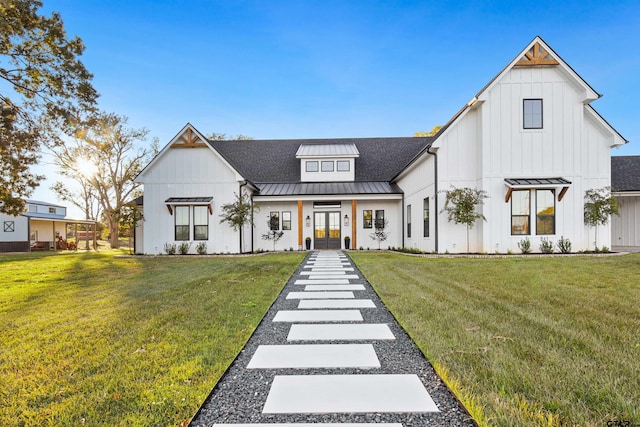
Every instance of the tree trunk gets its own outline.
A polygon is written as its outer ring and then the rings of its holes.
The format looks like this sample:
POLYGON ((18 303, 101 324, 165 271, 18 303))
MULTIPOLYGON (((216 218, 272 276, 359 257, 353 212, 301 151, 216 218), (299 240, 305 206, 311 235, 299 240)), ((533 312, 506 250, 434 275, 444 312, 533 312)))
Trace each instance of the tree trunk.
POLYGON ((119 223, 117 220, 111 219, 109 221, 110 236, 110 240, 111 248, 115 249, 119 248, 119 223))

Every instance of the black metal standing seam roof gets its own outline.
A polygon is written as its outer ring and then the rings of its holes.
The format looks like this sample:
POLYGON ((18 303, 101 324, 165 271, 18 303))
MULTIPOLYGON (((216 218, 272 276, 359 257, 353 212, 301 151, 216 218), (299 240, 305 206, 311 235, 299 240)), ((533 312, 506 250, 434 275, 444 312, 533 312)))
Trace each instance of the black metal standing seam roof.
POLYGON ((432 138, 422 137, 392 137, 390 138, 355 138, 276 140, 246 140, 210 141, 211 146, 223 157, 245 178, 254 183, 300 183, 301 174, 300 167, 300 159, 296 159, 296 153, 301 144, 354 144, 361 155, 355 159, 355 182, 390 182, 394 176, 400 172, 414 156, 430 142, 432 138))
POLYGON ((261 196, 314 195, 334 195, 357 194, 402 194, 402 190, 397 185, 386 182, 318 182, 316 183, 261 183, 257 184, 261 196))
POLYGON ((213 197, 172 197, 165 200, 165 203, 210 203, 213 199, 213 197))
POLYGON ((613 192, 634 191, 640 191, 640 156, 611 156, 611 184, 613 192))
POLYGON ((557 185, 561 185, 565 186, 571 184, 571 182, 563 178, 557 177, 559 178, 505 178, 505 182, 510 185, 515 186, 534 186, 557 185))

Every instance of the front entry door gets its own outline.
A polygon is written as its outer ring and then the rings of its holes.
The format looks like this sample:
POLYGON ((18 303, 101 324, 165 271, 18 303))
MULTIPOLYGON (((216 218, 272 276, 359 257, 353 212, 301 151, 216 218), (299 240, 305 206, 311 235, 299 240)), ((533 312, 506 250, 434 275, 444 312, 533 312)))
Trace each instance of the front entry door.
POLYGON ((341 212, 314 212, 314 249, 340 249, 341 246, 340 213, 341 212))

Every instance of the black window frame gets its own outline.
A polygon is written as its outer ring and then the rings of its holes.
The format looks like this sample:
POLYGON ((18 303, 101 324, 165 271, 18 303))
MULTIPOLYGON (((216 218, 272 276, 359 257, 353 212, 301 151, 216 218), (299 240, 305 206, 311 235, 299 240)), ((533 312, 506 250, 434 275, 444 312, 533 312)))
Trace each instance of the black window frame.
POLYGON ((291 211, 283 211, 282 214, 282 230, 291 230, 291 211))
MULTIPOLYGON (((543 98, 524 98, 523 101, 523 129, 529 129, 534 130, 539 129, 543 129, 544 125, 544 118, 543 113, 544 109, 543 104, 543 98), (533 122, 528 124, 528 118, 531 122, 536 114, 526 114, 527 107, 526 107, 529 102, 533 103, 534 102, 539 102, 539 108, 540 122, 539 126, 535 126, 533 122)), ((537 110, 537 106, 535 109, 537 110)))
POLYGON ((350 161, 346 160, 340 160, 336 161, 336 171, 339 172, 349 172, 350 170, 350 161), (346 169, 342 168, 341 169, 341 165, 346 165, 346 169))
POLYGON ((423 237, 427 237, 428 238, 430 233, 429 230, 429 197, 423 199, 423 237))
POLYGON ((174 206, 174 241, 189 241, 190 233, 190 206, 174 206), (178 212, 183 209, 187 209, 186 217, 187 221, 187 224, 178 224, 178 212), (186 238, 183 236, 186 231, 186 238))
POLYGON ((320 166, 320 171, 326 173, 331 173, 335 171, 335 162, 332 160, 322 160, 320 166), (331 169, 329 170, 325 170, 325 165, 329 165, 330 164, 331 165, 331 169))
POLYGON ((278 211, 271 211, 269 217, 269 229, 272 231, 279 231, 280 229, 280 212, 278 211))
POLYGON ((531 235, 531 190, 513 190, 511 195, 510 218, 511 218, 510 225, 510 234, 514 236, 527 236, 531 235), (529 199, 528 208, 528 212, 525 214, 514 214, 514 201, 516 198, 516 193, 521 193, 527 193, 529 199), (514 218, 526 218, 526 232, 518 233, 514 233, 514 218))
POLYGON ((536 235, 542 235, 540 236, 551 235, 556 235, 556 197, 554 189, 536 189, 536 235), (538 204, 539 194, 545 194, 543 193, 550 190, 553 203, 553 214, 540 214, 538 204), (541 233, 539 229, 546 228, 539 225, 547 218, 551 218, 552 228, 552 232, 548 233, 541 233))
POLYGON ((386 228, 384 227, 385 219, 385 215, 384 210, 375 210, 374 228, 377 230, 386 228))
POLYGON ((363 210, 363 228, 368 229, 369 229, 373 228, 373 210, 363 210))
POLYGON ((411 238, 411 231, 412 233, 411 226, 411 204, 408 204, 406 210, 407 208, 407 238, 411 238))
POLYGON ((319 162, 317 161, 305 161, 305 171, 308 172, 318 172, 319 170, 319 162), (315 169, 310 168, 310 165, 315 165, 315 169))
POLYGON ((193 241, 204 241, 209 240, 209 223, 208 206, 204 205, 194 205, 193 208, 193 241), (199 209, 204 209, 205 212, 206 224, 197 224, 196 219, 196 209, 201 210, 199 209), (200 237, 204 233, 204 238, 200 237))

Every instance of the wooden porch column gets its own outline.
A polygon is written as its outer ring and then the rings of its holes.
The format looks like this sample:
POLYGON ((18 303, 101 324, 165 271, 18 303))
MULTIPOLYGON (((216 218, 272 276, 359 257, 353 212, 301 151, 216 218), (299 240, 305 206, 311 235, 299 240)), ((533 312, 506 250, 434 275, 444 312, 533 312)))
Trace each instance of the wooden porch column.
POLYGON ((55 221, 52 221, 53 240, 54 252, 57 252, 57 243, 55 227, 55 221))
POLYGON ((303 245, 303 201, 298 199, 298 249, 302 251, 303 245))
POLYGON ((357 202, 354 198, 352 201, 352 216, 351 214, 352 220, 351 222, 352 226, 352 233, 351 240, 352 244, 351 248, 353 249, 357 249, 357 241, 356 237, 357 229, 357 202))

